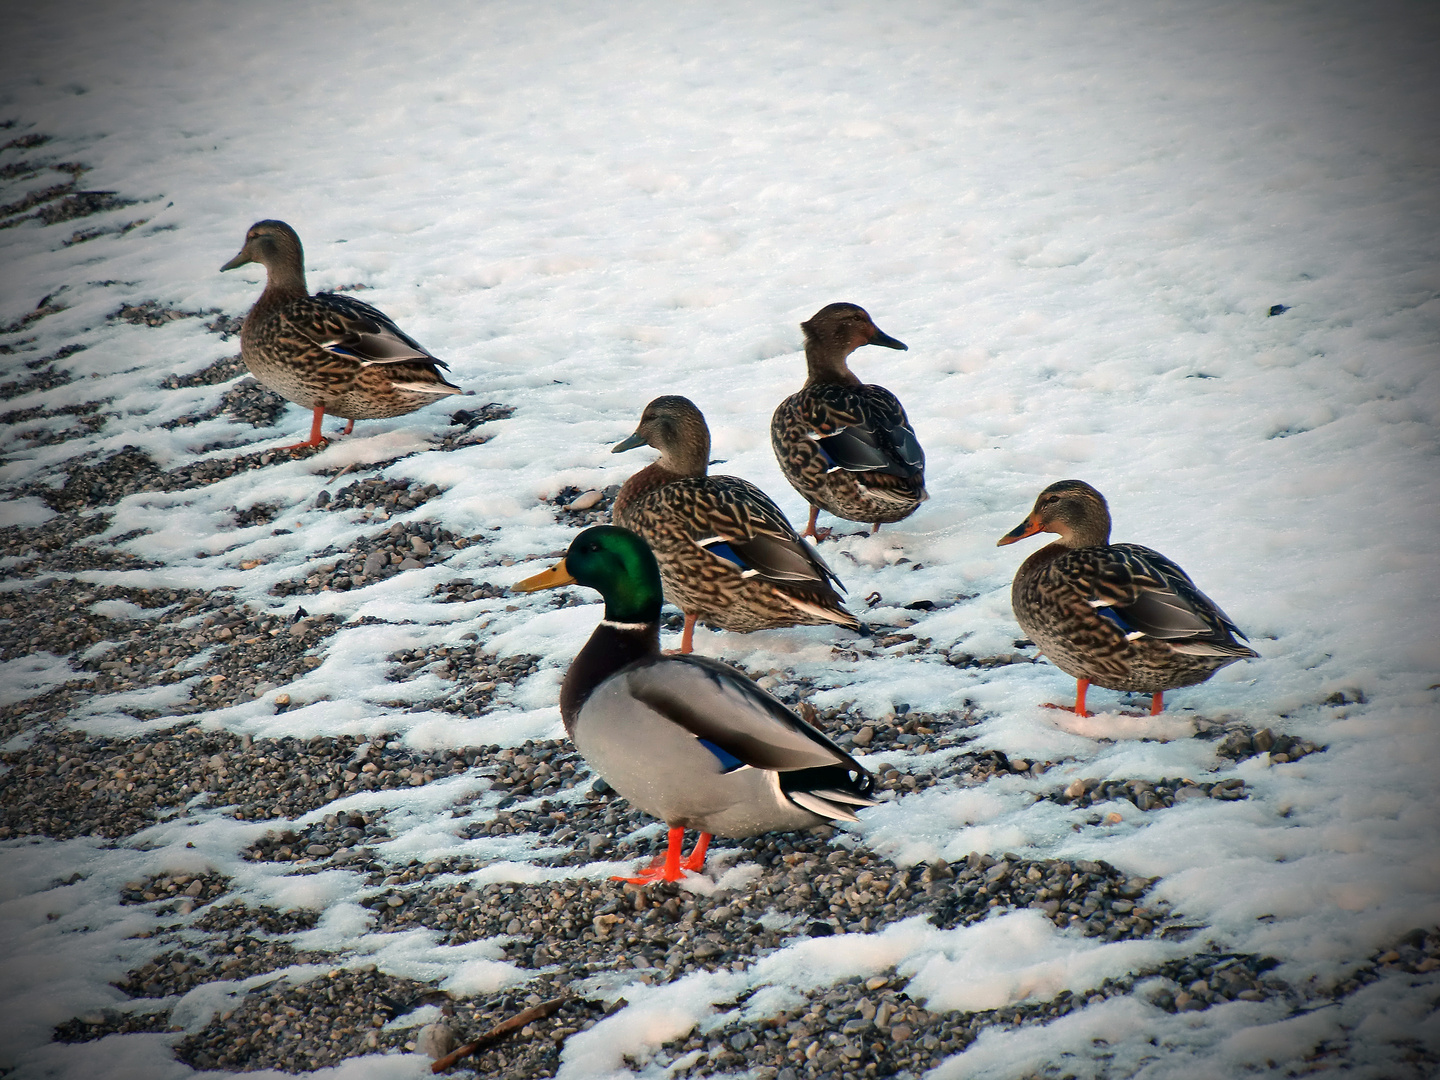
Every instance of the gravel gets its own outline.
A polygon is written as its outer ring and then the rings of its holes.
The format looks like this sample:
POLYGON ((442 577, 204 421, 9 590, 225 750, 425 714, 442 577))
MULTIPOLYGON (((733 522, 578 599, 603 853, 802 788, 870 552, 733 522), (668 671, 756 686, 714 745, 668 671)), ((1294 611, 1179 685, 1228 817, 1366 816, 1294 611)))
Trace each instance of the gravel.
MULTIPOLYGON (((3 494, 40 496, 57 515, 39 526, 0 528, 0 556, 25 593, 0 597, 0 662, 46 651, 68 659, 76 676, 0 712, 0 839, 93 837, 119 847, 159 821, 221 815, 262 825, 238 854, 273 875, 349 870, 377 934, 426 929, 448 946, 493 938, 529 977, 503 993, 466 997, 383 972, 351 955, 301 948, 295 936, 319 925, 320 911, 249 906, 233 879, 213 868, 158 869, 120 884, 113 902, 153 918, 136 936, 135 966, 115 981, 127 1002, 59 1023, 56 1041, 88 1041, 119 1033, 164 1032, 178 1059, 203 1070, 307 1072, 356 1055, 467 1041, 527 1007, 570 994, 562 1007, 456 1070, 520 1080, 554 1075, 564 1040, 624 1005, 583 997, 584 980, 609 972, 657 985, 700 971, 741 970, 790 941, 872 931, 917 916, 946 929, 1025 907, 1069 933, 1109 941, 1158 937, 1180 944, 1184 957, 1085 990, 987 1012, 932 1012, 906 994, 906 978, 893 971, 813 990, 802 1004, 763 1021, 687 1033, 656 1056, 675 1076, 734 1075, 756 1080, 920 1075, 988 1029, 1043 1024, 1104 998, 1131 995, 1162 1012, 1197 1012, 1231 1001, 1279 1001, 1299 1013, 1383 979, 1425 979, 1440 969, 1440 929, 1416 929, 1355 965, 1336 986, 1294 986, 1277 977, 1273 958, 1219 951, 1202 925, 1156 898, 1156 881, 1102 861, 1035 859, 1016 852, 973 853, 963 860, 900 866, 830 827, 716 843, 713 864, 747 863, 757 870, 743 891, 701 896, 664 883, 635 890, 600 877, 476 884, 475 873, 520 857, 557 873, 605 860, 628 866, 655 852, 664 831, 607 789, 564 740, 414 751, 390 735, 258 739, 202 728, 204 713, 259 698, 278 713, 306 704, 283 687, 318 664, 342 616, 279 612, 237 601, 233 592, 105 585, 102 572, 152 565, 98 537, 111 526, 109 507, 133 492, 184 491, 283 460, 275 450, 209 456, 168 471, 135 446, 59 461, 51 474, 3 494), (345 795, 399 791, 464 776, 477 794, 439 813, 467 853, 423 862, 394 851, 384 799, 324 813, 345 795), (147 729, 123 738, 72 728, 72 715, 98 695, 180 684, 189 694, 171 707, 130 711, 147 729), (177 996, 207 983, 253 983, 200 1031, 178 1032, 170 1022, 177 996), (113 618, 106 601, 136 605, 145 619, 113 618)), ((843 744, 871 757, 881 799, 1020 778, 1036 798, 1074 809, 1076 829, 1105 824, 1107 806, 1157 813, 1198 798, 1221 804, 1251 797, 1232 764, 1262 754, 1279 766, 1325 749, 1311 740, 1231 718, 1194 717, 1196 737, 1214 744, 1215 770, 1192 778, 1078 777, 1075 762, 1013 759, 975 736, 983 712, 966 701, 947 712, 922 712, 902 703, 882 715, 813 707, 820 686, 778 668, 748 673, 843 744)), ((313 504, 374 528, 342 549, 325 550, 271 592, 301 598, 396 577, 490 541, 420 517, 441 491, 382 462, 334 473, 313 504)), ((480 627, 453 640, 394 652, 388 659, 396 685, 433 678, 441 689, 381 706, 476 716, 507 705, 540 658, 496 655, 480 627)), ((833 650, 838 662, 886 656, 973 670, 1036 662, 1031 642, 982 656, 919 635, 913 619, 973 598, 872 595, 858 603, 888 623, 833 650)), ((25 398, 73 379, 63 362, 82 347, 71 345, 34 360, 0 390, 14 446, 57 446, 105 425, 106 401, 50 410, 25 398)), ((274 426, 288 405, 248 377, 234 354, 161 385, 222 388, 176 428, 224 414, 261 428, 274 426)), ((151 300, 122 307, 111 318, 146 329, 196 317, 224 340, 238 332, 239 316, 175 309, 151 300)), ((576 529, 607 521, 614 488, 564 488, 547 500, 556 519, 576 529)), ((486 442, 513 408, 492 403, 455 410, 439 450, 486 442)), ((438 583, 430 593, 442 603, 509 603, 508 592, 479 574, 438 583)), ((68 174, 36 158, 13 177, 40 192, 68 174)), ((232 514, 235 528, 273 525, 286 508, 261 502, 232 514)), ((7 214, 72 213, 73 185, 7 214)), ((20 334, 60 308, 47 297, 7 330, 20 334)), ((545 601, 556 606, 594 602, 591 596, 565 589, 545 601)), ((1346 691, 1324 702, 1339 710, 1359 699, 1346 691)), ((27 338, 0 347, 7 354, 34 347, 27 338)), ((1416 1049, 1417 1071, 1438 1064, 1416 1049)), ((1347 1061, 1342 1045, 1326 1061, 1347 1061)))

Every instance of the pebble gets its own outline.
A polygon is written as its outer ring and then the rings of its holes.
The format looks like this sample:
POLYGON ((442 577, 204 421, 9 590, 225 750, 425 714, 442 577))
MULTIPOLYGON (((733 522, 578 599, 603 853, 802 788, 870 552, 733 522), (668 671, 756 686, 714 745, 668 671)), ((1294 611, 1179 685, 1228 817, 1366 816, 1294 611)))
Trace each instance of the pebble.
MULTIPOLYGON (((907 977, 892 970, 820 986, 775 1016, 686 1033, 661 1049, 671 1063, 698 1052, 675 1076, 744 1073, 762 1080, 902 1075, 919 1076, 972 1043, 983 1030, 1049 1022, 1093 1002, 1140 991, 1165 1011, 1200 1011, 1226 1001, 1300 1000, 1315 992, 1279 981, 1270 957, 1218 953, 1152 893, 1153 882, 1102 861, 1033 859, 999 851, 902 868, 873 851, 837 845, 835 829, 718 842, 753 872, 743 889, 706 896, 665 884, 632 891, 589 876, 530 882, 482 881, 483 858, 454 856, 423 863, 389 852, 384 793, 469 773, 487 799, 446 805, 445 825, 463 841, 512 837, 541 851, 532 858, 543 870, 649 857, 654 824, 608 790, 562 740, 413 752, 382 731, 368 738, 256 739, 185 727, 124 739, 66 730, 65 717, 95 693, 156 690, 185 678, 184 659, 210 650, 193 698, 171 710, 182 717, 267 698, 278 711, 306 703, 286 687, 319 665, 340 616, 291 617, 242 605, 228 593, 102 586, 72 575, 152 565, 95 537, 111 527, 109 507, 135 491, 179 491, 294 459, 282 453, 216 454, 168 471, 135 446, 99 459, 68 462, 33 492, 57 513, 40 527, 0 529, 7 574, 29 579, 23 601, 0 598, 4 661, 40 648, 70 658, 82 678, 0 711, 0 736, 29 738, 0 756, 0 838, 87 836, 120 842, 156 824, 223 809, 238 821, 268 823, 247 834, 242 858, 297 877, 335 868, 359 877, 374 934, 422 930, 442 947, 503 940, 503 960, 529 977, 511 988, 467 997, 294 945, 293 936, 316 926, 320 912, 250 907, 233 895, 233 881, 203 862, 144 869, 115 899, 153 922, 130 942, 135 965, 114 981, 133 1008, 87 1012, 56 1026, 55 1039, 77 1043, 119 1033, 169 1031, 173 1001, 202 984, 252 982, 199 1030, 173 1033, 175 1057, 196 1070, 311 1072, 357 1056, 413 1050, 434 1057, 521 1010, 596 975, 661 985, 701 972, 734 973, 795 940, 877 931, 911 917, 952 928, 1028 907, 1066 933, 1106 939, 1197 939, 1191 955, 1071 994, 978 1013, 931 1012, 906 993, 907 977), (134 602, 149 617, 121 623, 92 613, 97 600, 134 602), (418 1029, 387 1028, 391 1020, 422 1005, 440 1006, 442 1019, 418 1029), (297 964, 330 973, 305 980, 263 979, 297 964), (77 657, 106 640, 121 643, 88 661, 77 657), (351 794, 344 811, 321 810, 351 794)), ((343 549, 325 550, 271 592, 278 597, 360 588, 422 566, 438 567, 437 603, 514 603, 502 587, 445 569, 456 550, 490 542, 421 518, 440 486, 371 475, 321 489, 313 505, 367 530, 343 549)), ((876 781, 883 799, 1019 775, 1039 794, 1056 762, 1008 757, 975 742, 976 708, 928 713, 899 704, 882 716, 812 708, 819 727, 867 753, 894 755, 876 781)), ((495 657, 476 632, 388 656, 395 683, 426 682, 404 705, 479 718, 539 667, 536 656, 495 657)), ((1122 799, 1132 820, 1190 801, 1248 798, 1240 778, 1077 780, 1069 763, 1047 799, 1082 808, 1122 799)), ((566 1039, 623 1005, 579 999, 467 1063, 474 1073, 523 1079, 555 1075, 566 1039)), ((259 426, 273 425, 288 406, 242 374, 234 355, 172 382, 178 387, 231 385, 178 427, 224 412, 259 426)), ((1035 661, 1018 651, 976 658, 896 625, 834 651, 838 661, 886 655, 980 669, 1035 661)), ((1440 970, 1440 931, 1422 930, 1388 944, 1332 991, 1337 998, 1377 979, 1440 970)), ((1302 738, 1232 723, 1205 728, 1222 764, 1263 753, 1278 766, 1324 749, 1302 738)), ((546 503, 572 529, 606 521, 617 487, 562 490, 546 503)), ((513 411, 494 404, 455 412, 443 449, 485 441, 476 429, 513 411)), ((828 688, 787 672, 756 671, 782 700, 796 707, 828 688)), ((234 527, 285 524, 278 501, 233 511, 234 527)), ((36 387, 69 381, 59 362, 30 378, 36 387)), ((167 308, 140 306, 140 326, 174 321, 167 308)), ((75 414, 73 431, 102 411, 75 414)), ((550 605, 590 602, 560 593, 550 605)))

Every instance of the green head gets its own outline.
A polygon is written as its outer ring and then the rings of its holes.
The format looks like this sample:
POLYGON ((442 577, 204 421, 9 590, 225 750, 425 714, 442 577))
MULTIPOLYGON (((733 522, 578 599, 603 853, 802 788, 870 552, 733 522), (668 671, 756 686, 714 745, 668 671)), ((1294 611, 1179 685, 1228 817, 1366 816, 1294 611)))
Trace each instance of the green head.
POLYGON ((625 623, 658 622, 663 594, 658 566, 648 545, 637 533, 615 526, 596 526, 583 531, 572 541, 562 562, 553 568, 519 582, 512 587, 517 592, 531 592, 571 584, 580 584, 597 590, 605 600, 606 620, 625 623))

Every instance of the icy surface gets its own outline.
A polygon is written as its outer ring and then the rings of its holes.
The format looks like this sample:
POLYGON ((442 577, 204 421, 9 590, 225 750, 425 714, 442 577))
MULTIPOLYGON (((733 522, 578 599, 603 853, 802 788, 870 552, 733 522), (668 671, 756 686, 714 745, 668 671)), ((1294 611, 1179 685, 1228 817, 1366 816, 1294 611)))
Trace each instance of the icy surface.
MULTIPOLYGON (((1190 803, 1095 830, 1035 796, 1056 778, 930 789, 863 813, 852 839, 904 864, 983 853, 1102 860, 1160 880, 1157 892, 1225 949, 1276 957, 1290 983, 1331 985, 1401 933, 1440 922, 1437 540, 1440 283, 1434 8, 1284 3, 911 4, 89 4, 61 0, 6 21, 15 61, 0 79, 0 117, 53 138, 46 152, 93 166, 84 184, 142 201, 97 219, 5 231, 0 322, 10 326, 49 298, 65 307, 3 337, 44 355, 73 342, 72 383, 24 392, 5 408, 54 410, 104 399, 107 422, 72 440, 28 445, 6 432, 0 485, 59 485, 68 459, 140 446, 163 468, 293 443, 309 421, 295 406, 270 430, 218 416, 189 427, 166 423, 217 405, 223 386, 161 387, 237 350, 189 318, 156 328, 106 318, 127 303, 242 315, 259 290, 258 267, 218 274, 256 218, 283 217, 302 234, 312 289, 357 283, 477 396, 517 407, 487 443, 439 452, 450 406, 362 424, 319 454, 181 491, 126 496, 104 535, 157 568, 79 571, 86 582, 221 590, 262 609, 380 620, 330 638, 320 667, 279 688, 304 705, 278 715, 267 697, 182 721, 256 736, 394 733, 417 749, 558 737, 557 680, 599 612, 526 599, 439 604, 432 591, 454 576, 513 584, 574 534, 541 499, 623 481, 640 458, 609 456, 651 396, 683 392, 703 408, 724 470, 756 481, 798 522, 806 508, 780 477, 766 434, 771 408, 803 380, 798 322, 835 299, 858 302, 910 351, 860 350, 853 367, 902 398, 928 455, 930 500, 906 522, 824 545, 857 607, 878 592, 877 622, 905 611, 928 653, 837 659, 833 628, 695 636, 699 651, 815 680, 818 706, 846 703, 865 715, 978 706, 982 746, 1063 764, 1060 778, 1202 776, 1232 768, 1190 735, 1197 714, 1308 738, 1328 749, 1294 764, 1242 763, 1250 800, 1190 803), (1094 689, 1089 723, 1039 708, 1074 686, 1045 663, 967 669, 942 662, 952 645, 981 657, 1015 650, 1008 581, 1029 548, 994 548, 1047 483, 1083 477, 1110 498, 1117 539, 1149 544, 1180 562, 1248 634, 1262 657, 1174 695, 1159 720, 1120 718, 1121 696, 1094 689), (443 489, 409 516, 492 538, 437 565, 348 591, 276 598, 269 588, 375 525, 314 507, 329 470, 385 475, 443 489), (459 717, 384 704, 427 684, 387 682, 388 655, 478 629, 499 655, 539 654, 542 666, 483 716, 459 717), (144 218, 141 228, 64 247, 75 226, 144 218), (232 526, 233 513, 270 503, 286 528, 232 526), (927 614, 904 605, 962 598, 927 614)), ((297 877, 238 857, 256 829, 203 810, 109 849, 89 840, 1 843, 0 1070, 17 1077, 187 1077, 155 1035, 56 1045, 53 1025, 112 999, 143 919, 113 900, 122 881, 182 865, 222 869, 247 900, 325 912, 302 945, 472 994, 525 979, 491 948, 367 934, 353 873, 297 877), (82 869, 84 896, 51 885, 82 869)), ((954 932, 905 922, 857 940, 798 942, 743 972, 688 976, 673 988, 627 987, 628 1006, 568 1043, 562 1076, 613 1076, 757 987, 803 989, 895 967, 934 1009, 984 1009, 1073 989, 1172 955, 1164 942, 1101 945, 1015 911, 954 932)), ((936 1077, 1018 1076, 1063 1059, 1076 1075, 1194 1076, 1289 1068, 1344 1028, 1358 1056, 1424 1018, 1416 1001, 1379 986, 1311 1016, 1243 1003, 1172 1017, 1122 997, 1041 1026, 988 1031, 936 1077)), ((464 779, 339 801, 390 811, 389 859, 434 858, 463 848, 436 813, 475 794, 464 779)), ((155 691, 90 700, 69 722, 112 735, 165 725, 128 712, 167 707, 155 691)), ((0 705, 82 677, 61 657, 40 652, 0 667, 0 705)), ((417 1059, 367 1058, 317 1074, 342 1080, 427 1073, 417 1059)), ((51 513, 31 494, 8 504, 5 524, 42 525, 51 513)), ((529 881, 558 873, 516 861, 476 873, 529 881)), ((118 620, 147 617, 136 605, 105 600, 95 613, 118 620)), ((222 1004, 200 994, 188 1007, 201 1025, 222 1004)))

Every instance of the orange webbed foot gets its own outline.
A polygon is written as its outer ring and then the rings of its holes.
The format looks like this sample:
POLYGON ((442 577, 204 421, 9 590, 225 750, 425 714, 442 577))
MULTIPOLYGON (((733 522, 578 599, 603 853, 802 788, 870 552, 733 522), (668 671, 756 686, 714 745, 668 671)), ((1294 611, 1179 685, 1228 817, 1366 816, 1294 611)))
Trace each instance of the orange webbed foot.
POLYGON ((664 854, 656 857, 647 868, 635 876, 614 875, 611 879, 641 886, 658 881, 681 881, 688 873, 699 872, 703 867, 711 835, 706 833, 701 833, 690 856, 681 861, 684 831, 681 827, 669 828, 667 848, 664 854))

